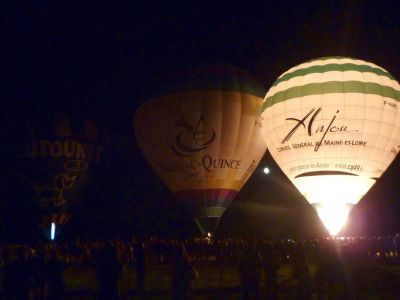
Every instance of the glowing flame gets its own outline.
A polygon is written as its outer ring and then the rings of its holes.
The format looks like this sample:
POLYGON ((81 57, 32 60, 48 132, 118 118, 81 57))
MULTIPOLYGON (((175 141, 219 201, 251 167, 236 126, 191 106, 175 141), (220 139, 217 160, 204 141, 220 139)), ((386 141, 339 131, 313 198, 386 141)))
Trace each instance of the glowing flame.
POLYGON ((335 203, 329 205, 325 204, 316 208, 318 215, 324 225, 331 235, 337 235, 345 225, 347 221, 348 215, 351 209, 350 205, 341 205, 343 204, 336 205, 335 203))
POLYGON ((322 222, 331 235, 337 235, 345 225, 349 214, 353 206, 359 202, 359 201, 375 182, 375 180, 365 177, 349 175, 324 175, 320 176, 299 177, 294 180, 296 186, 308 201, 316 210, 322 222))

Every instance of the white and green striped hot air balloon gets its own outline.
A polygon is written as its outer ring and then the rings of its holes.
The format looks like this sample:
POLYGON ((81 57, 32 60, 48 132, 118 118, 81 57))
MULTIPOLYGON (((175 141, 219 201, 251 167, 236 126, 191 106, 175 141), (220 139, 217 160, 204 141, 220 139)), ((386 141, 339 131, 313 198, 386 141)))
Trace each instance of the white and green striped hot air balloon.
POLYGON ((376 182, 395 158, 400 149, 400 85, 389 72, 377 65, 358 59, 343 57, 327 57, 306 62, 290 69, 278 78, 268 92, 263 102, 262 111, 264 136, 270 153, 286 175, 309 202, 313 205, 322 221, 331 234, 337 235, 345 224, 350 210, 376 182))

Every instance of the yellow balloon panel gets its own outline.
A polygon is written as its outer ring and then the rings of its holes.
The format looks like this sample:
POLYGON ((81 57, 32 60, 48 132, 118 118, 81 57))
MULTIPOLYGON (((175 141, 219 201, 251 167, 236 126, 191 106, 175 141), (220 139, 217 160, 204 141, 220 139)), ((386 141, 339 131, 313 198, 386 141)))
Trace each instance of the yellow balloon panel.
POLYGON ((246 181, 261 159, 266 149, 265 143, 262 136, 262 125, 260 111, 262 99, 251 94, 228 91, 214 91, 204 90, 175 93, 149 101, 141 106, 135 116, 135 129, 137 138, 145 156, 152 167, 173 192, 197 189, 214 189, 219 188, 230 189, 238 191, 246 181))

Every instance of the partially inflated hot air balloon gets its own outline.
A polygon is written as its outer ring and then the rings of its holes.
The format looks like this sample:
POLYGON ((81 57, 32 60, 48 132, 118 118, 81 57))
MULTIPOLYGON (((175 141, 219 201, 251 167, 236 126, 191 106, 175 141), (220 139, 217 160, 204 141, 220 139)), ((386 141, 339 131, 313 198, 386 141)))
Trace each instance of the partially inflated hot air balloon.
POLYGON ((287 176, 303 195, 315 208, 323 223, 331 234, 336 235, 345 224, 349 211, 363 196, 381 176, 396 156, 400 149, 400 84, 384 69, 374 64, 362 60, 343 57, 328 57, 310 61, 299 65, 282 74, 275 82, 265 97, 262 109, 264 120, 264 136, 271 154, 287 176))
POLYGON ((71 206, 81 200, 81 195, 86 184, 89 171, 93 171, 93 167, 100 162, 103 155, 103 133, 99 131, 93 122, 87 119, 63 113, 49 113, 35 115, 30 121, 26 121, 26 128, 20 141, 19 154, 19 171, 25 182, 31 189, 31 200, 38 209, 40 227, 48 238, 54 240, 60 229, 71 218, 71 206))
POLYGON ((223 213, 257 166, 266 149, 261 130, 262 126, 260 111, 264 89, 246 73, 234 67, 218 65, 198 68, 181 73, 172 79, 165 92, 145 103, 135 113, 135 132, 142 151, 151 166, 180 201, 191 211, 195 221, 203 234, 213 233, 223 213))

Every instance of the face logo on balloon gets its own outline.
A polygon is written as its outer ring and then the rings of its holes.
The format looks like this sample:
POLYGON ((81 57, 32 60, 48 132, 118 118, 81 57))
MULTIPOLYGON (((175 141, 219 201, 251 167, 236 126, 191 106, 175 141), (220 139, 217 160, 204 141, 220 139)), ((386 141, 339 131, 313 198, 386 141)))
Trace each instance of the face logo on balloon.
POLYGON ((74 184, 77 176, 71 176, 70 174, 62 173, 55 176, 52 182, 51 186, 45 186, 45 187, 34 184, 34 187, 39 195, 41 199, 41 205, 46 206, 44 207, 51 206, 56 206, 54 207, 60 206, 66 204, 67 200, 64 197, 64 190, 71 188, 74 184))
POLYGON ((339 132, 357 132, 360 130, 349 130, 346 125, 336 126, 335 123, 336 118, 340 111, 338 109, 335 114, 332 118, 328 126, 323 125, 319 125, 316 130, 313 130, 313 125, 316 118, 322 110, 321 107, 316 110, 313 107, 302 119, 292 118, 286 118, 286 120, 291 121, 295 121, 297 123, 284 138, 281 143, 285 144, 302 125, 307 132, 308 136, 312 136, 317 133, 321 133, 323 134, 320 140, 315 143, 314 151, 318 151, 328 133, 339 132), (306 122, 309 117, 308 125, 306 122))
POLYGON ((177 135, 175 139, 171 144, 171 148, 175 154, 181 157, 186 157, 191 156, 196 153, 203 150, 207 149, 215 140, 216 136, 215 130, 209 127, 205 120, 204 116, 201 115, 195 126, 188 124, 186 120, 182 117, 176 122, 177 126, 184 129, 177 135))
POLYGON ((57 175, 52 179, 50 184, 45 185, 34 183, 33 182, 33 186, 37 193, 40 199, 41 206, 46 207, 58 207, 67 204, 68 200, 64 196, 64 191, 73 187, 80 174, 88 170, 88 162, 81 160, 69 160, 64 163, 64 166, 66 173, 61 173, 57 175), (76 173, 74 175, 70 173, 76 173))

